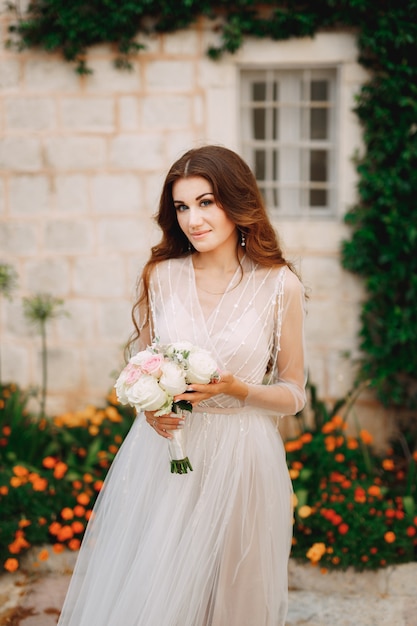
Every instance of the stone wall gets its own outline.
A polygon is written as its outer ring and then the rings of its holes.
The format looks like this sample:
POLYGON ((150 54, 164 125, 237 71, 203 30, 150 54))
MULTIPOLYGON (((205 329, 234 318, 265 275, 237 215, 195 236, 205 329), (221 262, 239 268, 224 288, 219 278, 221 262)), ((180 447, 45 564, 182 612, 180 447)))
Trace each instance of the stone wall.
POLYGON ((19 275, 19 288, 12 302, 1 301, 0 318, 3 380, 14 380, 24 387, 40 383, 40 343, 34 329, 28 326, 22 314, 21 298, 42 290, 63 298, 69 315, 56 320, 48 328, 50 374, 48 412, 79 408, 89 402, 101 403, 122 362, 122 347, 131 330, 130 312, 137 275, 158 235, 152 220, 164 174, 173 160, 190 147, 209 142, 220 143, 239 151, 238 74, 242 67, 336 65, 340 80, 340 154, 337 166, 339 189, 338 216, 327 220, 284 220, 277 224, 287 253, 301 271, 310 294, 307 334, 311 377, 324 398, 338 398, 349 389, 353 374, 352 360, 357 352, 358 304, 362 296, 359 281, 341 269, 339 259, 340 240, 348 233, 342 223, 343 214, 355 198, 355 174, 350 157, 361 145, 359 127, 352 111, 354 96, 366 76, 358 64, 355 40, 351 34, 320 34, 316 38, 281 42, 248 40, 240 52, 213 63, 204 52, 217 36, 206 21, 180 33, 141 40, 147 48, 134 59, 132 73, 113 69, 111 47, 97 45, 88 56, 93 75, 81 77, 58 56, 36 51, 12 52, 4 49, 8 20, 4 13, 0 25, 0 262, 12 263, 19 275))

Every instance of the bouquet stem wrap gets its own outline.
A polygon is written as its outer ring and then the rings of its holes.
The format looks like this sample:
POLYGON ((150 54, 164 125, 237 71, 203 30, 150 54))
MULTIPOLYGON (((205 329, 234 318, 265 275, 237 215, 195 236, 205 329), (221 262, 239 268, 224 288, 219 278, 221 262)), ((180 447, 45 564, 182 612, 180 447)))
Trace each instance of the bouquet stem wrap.
MULTIPOLYGON (((171 473, 183 474, 188 472, 188 470, 193 471, 193 469, 188 457, 185 455, 184 434, 182 429, 180 430, 176 430, 170 431, 172 438, 168 440, 168 449, 171 461, 171 473)), ((183 401, 181 402, 173 403, 172 411, 176 413, 181 414, 184 418, 186 412, 191 413, 192 409, 191 403, 183 401)))

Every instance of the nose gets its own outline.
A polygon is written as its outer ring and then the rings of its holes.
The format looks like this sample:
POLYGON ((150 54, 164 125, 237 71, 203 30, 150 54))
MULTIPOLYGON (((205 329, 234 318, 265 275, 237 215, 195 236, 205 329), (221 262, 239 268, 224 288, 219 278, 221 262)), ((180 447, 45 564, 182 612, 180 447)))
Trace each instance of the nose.
POLYGON ((202 214, 199 208, 197 207, 190 207, 189 210, 189 227, 191 228, 195 228, 201 225, 203 220, 202 219, 202 214))

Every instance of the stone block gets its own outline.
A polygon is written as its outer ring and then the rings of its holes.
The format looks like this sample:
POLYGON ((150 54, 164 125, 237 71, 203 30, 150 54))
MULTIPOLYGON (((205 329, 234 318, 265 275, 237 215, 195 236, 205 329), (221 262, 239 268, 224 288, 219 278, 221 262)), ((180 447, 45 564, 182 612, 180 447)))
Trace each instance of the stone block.
POLYGON ((312 298, 308 303, 308 313, 305 324, 307 337, 311 337, 316 347, 321 346, 326 347, 326 349, 348 350, 356 345, 356 339, 359 328, 358 311, 355 303, 345 302, 342 307, 337 300, 316 300, 312 298))
POLYGON ((11 58, 9 59, 2 59, 0 65, 0 89, 4 91, 18 88, 20 80, 20 63, 18 59, 11 58))
POLYGON ((118 119, 119 127, 122 131, 133 130, 138 130, 139 126, 139 106, 140 98, 133 96, 121 96, 118 100, 118 119))
POLYGON ((117 298, 125 295, 126 283, 124 264, 122 259, 118 256, 105 255, 92 258, 79 258, 75 260, 74 273, 74 291, 76 296, 117 298))
POLYGON ((113 167, 130 170, 135 169, 145 170, 160 169, 164 167, 164 143, 163 136, 159 134, 153 133, 142 134, 138 135, 131 134, 118 136, 110 142, 110 163, 113 167))
POLYGON ((101 348, 93 348, 89 350, 85 358, 86 368, 86 378, 88 386, 93 390, 98 388, 102 389, 105 393, 112 388, 120 372, 124 365, 122 352, 123 350, 123 343, 127 337, 121 336, 119 346, 108 345, 101 348))
POLYGON ((177 92, 191 91, 194 87, 194 65, 192 61, 161 60, 147 61, 145 68, 145 87, 147 91, 177 92))
POLYGON ((27 89, 34 92, 49 92, 53 93, 60 92, 74 92, 80 89, 81 79, 75 71, 74 64, 66 63, 58 55, 52 59, 48 54, 39 52, 35 55, 30 56, 24 64, 24 84, 27 89))
POLYGON ((103 138, 95 137, 69 137, 67 138, 50 138, 45 141, 46 157, 47 166, 55 169, 68 170, 74 170, 95 169, 103 166, 105 162, 106 150, 106 143, 103 138))
POLYGON ((195 136, 192 130, 184 130, 180 131, 171 131, 167 136, 167 155, 171 164, 184 154, 189 149, 200 145, 195 136))
POLYGON ((26 289, 33 292, 46 292, 61 297, 65 296, 70 290, 70 270, 68 260, 54 257, 26 261, 24 268, 26 289))
POLYGON ((56 127, 56 115, 54 102, 45 98, 9 98, 5 100, 5 125, 6 129, 35 131, 48 130, 56 127))
POLYGON ((312 299, 331 299, 336 296, 338 300, 349 300, 358 303, 363 299, 363 286, 358 277, 342 268, 339 256, 333 255, 322 256, 305 254, 301 260, 300 268, 301 278, 312 299))
POLYGON ((110 58, 106 59, 92 58, 87 61, 93 72, 85 80, 85 89, 87 93, 103 92, 112 93, 130 93, 135 94, 140 90, 141 86, 140 76, 136 61, 133 62, 133 69, 130 71, 122 71, 115 68, 110 58))
POLYGON ((107 339, 113 339, 119 342, 127 342, 129 336, 132 330, 131 313, 132 303, 126 299, 119 299, 115 301, 104 301, 97 303, 98 315, 98 331, 100 336, 107 339))
POLYGON ((85 299, 66 298, 64 307, 68 315, 57 318, 55 323, 58 342, 79 341, 84 342, 94 336, 95 332, 96 319, 95 310, 95 305, 93 301, 85 299))
POLYGON ((32 223, 23 224, 19 223, 0 223, 0 250, 4 253, 12 254, 14 257, 19 256, 26 256, 35 254, 38 250, 37 235, 37 226, 32 223))
POLYGON ((18 345, 16 341, 2 340, 1 367, 2 382, 5 383, 11 382, 15 383, 25 390, 30 386, 29 364, 29 349, 21 345, 18 345))
POLYGON ((38 335, 37 329, 25 318, 24 313, 23 303, 16 298, 12 299, 14 300, 4 302, 4 316, 6 333, 16 337, 19 341, 23 338, 34 337, 38 335))
POLYGON ((164 52, 170 55, 177 55, 196 56, 200 54, 200 37, 198 31, 194 29, 184 29, 171 34, 167 34, 163 36, 163 48, 164 52))
POLYGON ((105 132, 110 132, 114 130, 115 126, 115 102, 113 98, 106 98, 69 98, 61 100, 60 109, 61 122, 64 128, 72 130, 85 130, 105 132))
POLYGON ((192 100, 187 96, 167 96, 163 98, 159 96, 151 96, 142 98, 142 123, 145 128, 150 129, 159 128, 163 129, 178 128, 187 128, 192 125, 192 100))
POLYGON ((4 181, 0 178, 0 215, 4 213, 5 213, 5 185, 4 181))
POLYGON ((48 178, 40 175, 24 175, 11 177, 9 199, 10 211, 12 215, 19 213, 30 215, 38 214, 47 211, 51 208, 50 188, 48 178))
MULTIPOLYGON (((81 384, 81 370, 79 353, 71 348, 66 349, 53 347, 48 347, 48 388, 51 392, 71 390, 81 384)), ((41 351, 37 352, 37 367, 38 377, 35 384, 41 384, 41 351)))
POLYGON ((94 236, 93 233, 93 226, 91 222, 86 220, 73 220, 48 220, 43 225, 44 242, 45 250, 62 254, 71 253, 86 253, 92 250, 94 236))
POLYGON ((149 243, 148 229, 141 220, 137 219, 117 218, 119 219, 100 219, 98 227, 98 237, 100 249, 104 251, 127 253, 125 252, 136 252, 144 248, 148 249, 149 243))
POLYGON ((92 180, 92 198, 93 210, 98 213, 129 213, 138 214, 142 201, 143 196, 141 182, 137 175, 103 175, 95 176, 92 180))
POLYGON ((88 208, 88 178, 82 174, 57 175, 54 180, 54 186, 55 206, 57 210, 70 213, 85 213, 88 208))
POLYGON ((18 172, 21 171, 33 171, 38 170, 42 167, 41 152, 41 148, 39 140, 33 138, 11 137, 5 137, 0 140, 0 169, 11 170, 18 172))

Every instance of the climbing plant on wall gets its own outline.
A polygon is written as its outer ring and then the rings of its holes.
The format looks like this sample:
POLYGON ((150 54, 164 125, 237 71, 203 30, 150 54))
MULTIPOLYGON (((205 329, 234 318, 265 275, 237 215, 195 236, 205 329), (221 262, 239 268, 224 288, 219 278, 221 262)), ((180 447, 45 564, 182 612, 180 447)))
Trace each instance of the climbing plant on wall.
POLYGON ((143 48, 139 34, 172 32, 188 26, 204 15, 219 36, 219 44, 206 51, 213 59, 238 50, 247 36, 278 39, 312 36, 320 29, 353 29, 357 33, 359 62, 371 71, 369 82, 362 87, 355 109, 364 130, 364 152, 356 159, 359 179, 357 204, 348 211, 345 221, 351 226, 351 238, 342 245, 342 265, 363 277, 367 295, 361 311, 361 346, 363 354, 359 376, 369 378, 383 403, 417 407, 417 49, 417 0, 316 0, 271 2, 247 0, 211 2, 207 0, 134 0, 122 2, 113 0, 33 0, 24 14, 16 13, 16 19, 10 28, 19 47, 40 47, 50 51, 60 51, 66 60, 75 62, 78 73, 88 73, 88 48, 95 44, 112 43, 115 49, 115 63, 122 68, 128 68, 133 54, 143 48))

